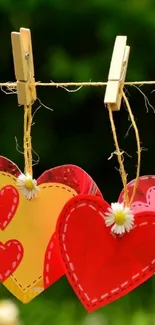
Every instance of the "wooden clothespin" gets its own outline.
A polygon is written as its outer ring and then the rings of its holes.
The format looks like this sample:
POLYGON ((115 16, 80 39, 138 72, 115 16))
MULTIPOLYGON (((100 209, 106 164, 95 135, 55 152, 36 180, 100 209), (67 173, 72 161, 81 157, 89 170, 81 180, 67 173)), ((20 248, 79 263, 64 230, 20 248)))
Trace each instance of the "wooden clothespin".
POLYGON ((124 83, 126 75, 127 68, 130 51, 130 47, 126 45, 127 41, 127 37, 125 36, 117 36, 115 42, 111 61, 108 79, 108 82, 106 88, 104 100, 104 103, 109 105, 112 111, 116 111, 120 110, 121 103, 122 97, 121 91, 123 88, 124 83))
POLYGON ((36 99, 36 87, 30 83, 35 83, 34 74, 33 55, 32 51, 31 34, 30 29, 20 28, 20 32, 11 32, 12 47, 14 64, 15 74, 17 82, 17 90, 18 102, 20 105, 24 105, 28 106, 33 104, 36 99))

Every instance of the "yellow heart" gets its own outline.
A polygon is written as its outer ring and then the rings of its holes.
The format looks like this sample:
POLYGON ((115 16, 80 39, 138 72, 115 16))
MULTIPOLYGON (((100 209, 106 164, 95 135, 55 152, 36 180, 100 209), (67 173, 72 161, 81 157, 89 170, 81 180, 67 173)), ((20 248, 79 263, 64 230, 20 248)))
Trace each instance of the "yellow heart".
MULTIPOLYGON (((16 270, 8 279, 3 282, 4 286, 16 296, 20 300, 25 303, 27 303, 44 290, 43 283, 43 279, 44 257, 48 243, 55 230, 56 221, 64 205, 69 199, 77 194, 73 189, 65 185, 57 183, 46 183, 40 185, 40 190, 36 199, 28 200, 22 195, 19 192, 19 205, 13 218, 4 231, 0 231, 0 241, 4 243, 11 239, 16 239, 21 243, 24 249, 24 255, 20 264, 16 270)), ((6 185, 13 185, 17 190, 16 182, 16 178, 10 174, 2 172, 0 172, 0 186, 1 188, 6 185)))

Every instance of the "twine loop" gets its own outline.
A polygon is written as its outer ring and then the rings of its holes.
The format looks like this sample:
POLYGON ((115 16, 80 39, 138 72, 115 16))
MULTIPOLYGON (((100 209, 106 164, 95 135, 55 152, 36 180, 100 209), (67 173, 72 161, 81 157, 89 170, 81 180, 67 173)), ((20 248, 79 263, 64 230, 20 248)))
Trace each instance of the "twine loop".
POLYGON ((137 146, 137 160, 136 177, 133 188, 131 197, 129 198, 127 184, 127 175, 125 169, 121 150, 120 149, 118 141, 117 134, 113 117, 113 113, 109 105, 107 105, 109 113, 109 116, 114 142, 116 149, 118 162, 120 167, 120 174, 123 185, 124 191, 124 197, 125 205, 130 207, 133 202, 136 192, 138 185, 140 173, 141 156, 141 152, 140 141, 139 133, 134 117, 133 113, 128 100, 122 88, 121 92, 127 109, 130 117, 133 128, 134 128, 137 146))
MULTIPOLYGON (((28 174, 33 178, 32 158, 32 147, 31 134, 32 116, 32 108, 33 100, 32 103, 29 105, 24 105, 24 145, 24 151, 25 169, 25 174, 28 174)), ((25 59, 27 62, 27 82, 29 83, 28 87, 30 92, 32 93, 32 86, 30 83, 31 72, 30 69, 29 60, 30 56, 28 52, 27 54, 26 52, 25 59)), ((32 99, 32 96, 31 97, 32 99)))
POLYGON ((32 107, 31 105, 27 106, 25 104, 24 109, 24 151, 25 169, 25 174, 28 174, 33 177, 32 162, 32 147, 31 134, 32 116, 32 107))

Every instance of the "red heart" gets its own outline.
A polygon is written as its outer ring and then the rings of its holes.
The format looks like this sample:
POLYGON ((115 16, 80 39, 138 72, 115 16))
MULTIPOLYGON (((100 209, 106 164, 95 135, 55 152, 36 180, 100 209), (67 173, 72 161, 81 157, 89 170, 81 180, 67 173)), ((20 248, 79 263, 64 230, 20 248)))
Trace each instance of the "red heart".
POLYGON ((1 241, 0 244, 0 262, 1 260, 0 267, 0 282, 4 282, 16 269, 19 265, 23 257, 23 248, 20 242, 16 240, 8 240, 4 245, 1 241))
MULTIPOLYGON (((52 182, 64 184, 69 186, 75 190, 79 194, 90 194, 102 197, 102 195, 93 179, 82 169, 80 167, 73 165, 65 165, 63 166, 59 166, 46 171, 38 178, 37 183, 39 185, 43 183, 47 183, 52 182)), ((48 287, 62 276, 64 275, 64 271, 60 263, 56 248, 55 241, 56 235, 53 235, 47 247, 45 256, 44 269, 44 287, 46 288, 48 287), (50 261, 49 257, 50 255, 50 261)), ((21 174, 20 169, 12 162, 6 158, 1 156, 0 159, 0 171, 7 172, 17 177, 21 174)), ((0 221, 1 222, 1 218, 0 221)))
POLYGON ((15 187, 14 187, 10 185, 3 187, 0 191, 0 229, 3 230, 7 227, 10 222, 15 214, 19 203, 19 196, 18 192, 15 187))
POLYGON ((102 195, 99 189, 96 184, 93 180, 84 170, 77 166, 73 165, 64 165, 62 166, 58 166, 49 170, 46 171, 39 177, 37 181, 38 185, 44 183, 52 182, 61 183, 71 187, 72 188, 79 194, 87 194, 96 195, 102 197, 102 195))
POLYGON ((72 287, 82 303, 88 311, 93 311, 123 296, 138 286, 149 278, 154 274, 155 252, 155 213, 151 212, 135 214, 135 227, 129 233, 125 233, 122 237, 113 236, 110 232, 110 228, 105 226, 104 216, 109 206, 107 202, 98 197, 87 195, 80 195, 69 200, 62 210, 57 223, 57 243, 62 263, 67 277, 72 287))
POLYGON ((14 177, 18 177, 21 173, 20 169, 11 161, 8 159, 2 156, 0 156, 0 171, 2 171, 10 174, 16 176, 14 177))
POLYGON ((44 271, 43 277, 44 281, 44 288, 48 288, 51 284, 52 283, 56 282, 58 279, 59 278, 64 274, 60 259, 59 260, 59 256, 56 245, 56 232, 51 238, 51 239, 48 245, 45 256, 44 271), (54 264, 53 262, 54 260, 54 264))

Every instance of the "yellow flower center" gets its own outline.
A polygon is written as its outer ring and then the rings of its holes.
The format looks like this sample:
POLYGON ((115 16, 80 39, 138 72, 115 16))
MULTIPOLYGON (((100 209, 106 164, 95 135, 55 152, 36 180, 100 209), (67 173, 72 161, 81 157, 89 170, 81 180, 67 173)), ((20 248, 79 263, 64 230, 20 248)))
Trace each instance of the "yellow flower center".
POLYGON ((123 225, 126 219, 126 215, 123 211, 119 211, 114 214, 115 223, 118 225, 123 225))
POLYGON ((27 179, 23 182, 25 183, 25 187, 29 190, 33 190, 35 186, 34 185, 33 181, 31 179, 27 179))

